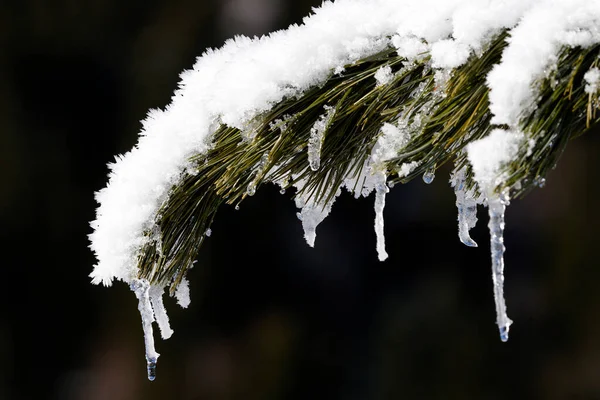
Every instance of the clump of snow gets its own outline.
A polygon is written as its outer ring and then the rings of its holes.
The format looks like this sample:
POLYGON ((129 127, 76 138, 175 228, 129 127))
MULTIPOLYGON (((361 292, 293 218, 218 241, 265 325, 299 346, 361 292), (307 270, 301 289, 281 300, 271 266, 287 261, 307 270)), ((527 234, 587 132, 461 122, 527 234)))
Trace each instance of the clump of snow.
POLYGON ((429 54, 430 46, 425 42, 421 39, 415 36, 405 36, 395 35, 392 39, 392 43, 395 48, 399 56, 404 57, 410 61, 416 61, 426 57, 429 54))
POLYGON ((377 70, 374 76, 377 82, 377 86, 382 86, 387 84, 393 80, 394 75, 393 75, 391 67, 388 65, 384 65, 377 70))
POLYGON ((399 124, 398 126, 388 123, 384 123, 381 128, 381 133, 377 141, 372 150, 371 157, 371 163, 378 168, 383 168, 383 164, 397 156, 400 151, 410 140, 410 134, 404 125, 399 124))
POLYGON ((594 94, 598 92, 600 88, 600 69, 595 67, 588 70, 584 76, 584 80, 586 83, 585 92, 589 94, 594 94))
POLYGON ((397 174, 401 178, 409 175, 420 163, 417 161, 411 161, 413 162, 405 163, 401 164, 400 168, 397 174))
POLYGON ((183 308, 187 308, 190 303, 190 295, 189 284, 188 280, 184 277, 179 284, 176 289, 175 296, 178 304, 183 308))
POLYGON ((468 159, 472 167, 474 173, 474 177, 482 190, 494 189, 503 179, 501 172, 501 168, 514 159, 518 153, 521 144, 524 140, 524 133, 517 131, 511 131, 499 129, 494 129, 489 135, 479 140, 469 143, 466 148, 468 159))
POLYGON ((454 40, 449 39, 445 40, 441 40, 435 43, 431 47, 431 54, 434 67, 455 68, 465 63, 471 53, 471 49, 465 44, 454 40))
POLYGON ((519 23, 511 32, 509 44, 503 52, 501 62, 492 69, 487 78, 487 83, 490 88, 489 98, 493 124, 506 124, 512 127, 517 127, 520 118, 534 109, 537 92, 533 84, 544 76, 544 71, 551 68, 556 61, 558 53, 563 46, 589 46, 600 41, 600 30, 597 25, 600 18, 600 2, 585 0, 540 0, 533 3, 532 7, 524 13, 519 23))

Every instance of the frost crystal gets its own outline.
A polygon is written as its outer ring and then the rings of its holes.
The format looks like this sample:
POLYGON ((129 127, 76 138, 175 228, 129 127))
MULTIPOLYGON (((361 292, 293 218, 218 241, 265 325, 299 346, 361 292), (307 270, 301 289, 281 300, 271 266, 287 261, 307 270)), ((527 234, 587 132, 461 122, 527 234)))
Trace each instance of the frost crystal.
POLYGON ((408 176, 419 164, 419 162, 415 161, 413 161, 409 163, 404 163, 400 166, 400 170, 398 172, 398 177, 402 178, 403 177, 408 176))
POLYGON ((311 170, 316 171, 320 168, 321 150, 325 133, 331 122, 335 113, 335 108, 330 106, 325 105, 326 112, 320 116, 311 129, 311 131, 308 143, 308 159, 311 170))
POLYGON ((593 67, 584 75, 584 79, 586 83, 585 92, 589 94, 594 94, 598 92, 600 88, 600 69, 593 67))
POLYGON ((474 177, 481 189, 494 188, 504 179, 500 174, 501 168, 515 158, 524 139, 524 134, 517 131, 508 131, 500 129, 495 129, 487 136, 479 140, 469 143, 466 148, 469 161, 473 167, 474 177))

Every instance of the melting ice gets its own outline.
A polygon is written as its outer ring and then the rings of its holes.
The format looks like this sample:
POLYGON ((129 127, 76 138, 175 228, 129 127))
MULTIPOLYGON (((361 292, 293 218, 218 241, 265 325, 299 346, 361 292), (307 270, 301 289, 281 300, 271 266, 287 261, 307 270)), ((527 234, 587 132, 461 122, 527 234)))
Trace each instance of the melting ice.
POLYGON ((466 168, 464 167, 452 174, 451 183, 454 188, 456 199, 456 204, 458 211, 458 218, 459 238, 462 243, 470 247, 477 247, 477 243, 471 238, 469 232, 471 228, 475 227, 477 220, 477 209, 478 199, 474 199, 474 190, 467 190, 466 185, 466 168))
POLYGON ((310 136, 308 142, 308 149, 307 147, 309 165, 312 171, 316 171, 320 168, 321 156, 321 151, 325 133, 333 118, 335 112, 335 108, 327 105, 324 105, 325 113, 319 117, 311 129, 310 136))
POLYGON ((505 211, 508 200, 507 196, 490 193, 487 200, 488 202, 489 221, 488 225, 490 232, 492 267, 492 272, 497 318, 497 324, 499 328, 501 340, 507 342, 509 335, 509 328, 512 322, 507 316, 504 295, 504 261, 503 257, 505 249, 503 237, 504 228, 505 224, 504 219, 505 211))

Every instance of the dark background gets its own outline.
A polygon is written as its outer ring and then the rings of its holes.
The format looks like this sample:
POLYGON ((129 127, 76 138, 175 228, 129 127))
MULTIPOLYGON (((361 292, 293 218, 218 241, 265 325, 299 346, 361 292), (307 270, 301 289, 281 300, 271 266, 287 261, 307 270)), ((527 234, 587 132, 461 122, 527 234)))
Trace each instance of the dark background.
POLYGON ((299 22, 319 0, 173 0, 3 1, 0 5, 0 244, 2 252, 0 314, 0 399, 109 399, 469 399, 600 399, 600 302, 597 231, 600 214, 597 206, 600 144, 596 132, 572 142, 544 187, 511 204, 506 215, 506 293, 509 315, 514 321, 509 342, 501 344, 496 328, 485 213, 480 209, 480 223, 472 234, 481 247, 469 249, 458 242, 453 192, 448 183, 449 166, 442 167, 431 186, 419 180, 391 190, 385 212, 388 261, 376 261, 373 198, 355 200, 345 192, 337 201, 329 218, 319 227, 315 249, 307 247, 290 193, 281 196, 276 187, 264 187, 237 212, 230 208, 219 211, 212 233, 189 276, 193 304, 182 311, 171 298, 165 299, 175 333, 169 341, 156 340, 160 356, 156 382, 146 380, 142 329, 135 297, 122 282, 108 288, 91 285, 88 275, 96 262, 87 242, 96 205, 92 194, 106 184, 107 162, 134 146, 146 110, 167 105, 183 69, 189 68, 207 47, 217 47, 234 34, 258 35, 299 22))

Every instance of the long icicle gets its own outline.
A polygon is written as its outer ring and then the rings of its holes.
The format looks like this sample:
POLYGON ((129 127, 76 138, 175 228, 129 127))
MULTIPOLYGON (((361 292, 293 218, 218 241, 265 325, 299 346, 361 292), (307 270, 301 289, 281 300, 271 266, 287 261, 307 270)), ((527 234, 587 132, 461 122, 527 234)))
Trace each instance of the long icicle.
POLYGON ((490 231, 492 270, 492 274, 497 317, 497 323, 500 333, 500 337, 503 342, 507 342, 509 335, 509 328, 512 322, 507 316, 504 295, 504 253, 505 249, 503 235, 505 225, 504 218, 506 207, 508 200, 501 195, 489 192, 487 202, 488 200, 489 221, 488 226, 490 231))
POLYGON ((154 321, 154 315, 150 299, 150 285, 148 281, 144 279, 136 279, 131 282, 130 288, 131 287, 139 301, 138 306, 142 320, 144 335, 146 354, 148 379, 151 381, 155 380, 156 376, 156 365, 159 354, 155 350, 152 324, 154 321))

